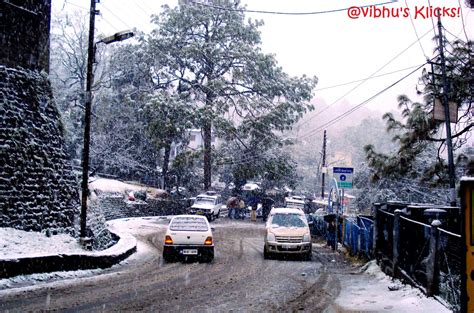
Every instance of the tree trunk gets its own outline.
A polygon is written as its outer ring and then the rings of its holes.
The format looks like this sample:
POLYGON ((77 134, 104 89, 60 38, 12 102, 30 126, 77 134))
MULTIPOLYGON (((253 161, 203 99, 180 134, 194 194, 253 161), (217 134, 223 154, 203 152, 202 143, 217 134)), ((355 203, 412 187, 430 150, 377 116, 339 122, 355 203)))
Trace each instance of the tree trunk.
POLYGON ((163 189, 167 190, 168 186, 168 169, 170 156, 171 148, 171 144, 169 143, 168 142, 165 146, 164 150, 163 165, 162 169, 163 181, 163 189))
POLYGON ((211 187, 211 133, 212 129, 210 121, 206 121, 202 129, 203 133, 204 147, 204 189, 207 190, 211 187))

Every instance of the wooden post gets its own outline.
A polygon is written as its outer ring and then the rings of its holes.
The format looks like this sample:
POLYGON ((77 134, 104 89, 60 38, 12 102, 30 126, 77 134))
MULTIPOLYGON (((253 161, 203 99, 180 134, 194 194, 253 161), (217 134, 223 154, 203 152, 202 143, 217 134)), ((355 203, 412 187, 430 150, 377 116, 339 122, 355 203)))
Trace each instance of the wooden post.
POLYGON ((378 204, 373 204, 374 207, 373 212, 374 217, 373 232, 373 245, 372 247, 374 256, 377 256, 377 252, 376 254, 377 248, 377 243, 379 234, 378 231, 378 211, 380 207, 378 204))
POLYGON ((362 255, 361 254, 362 247, 361 246, 361 241, 362 229, 358 224, 357 227, 358 225, 357 240, 357 248, 358 256, 362 255))
POLYGON ((438 220, 434 220, 431 224, 430 238, 429 245, 429 253, 427 262, 426 267, 427 265, 426 272, 427 284, 426 288, 428 296, 432 296, 436 294, 437 290, 438 276, 439 275, 437 258, 438 258, 439 227, 442 223, 438 220))
POLYGON ((393 244, 392 269, 392 273, 395 278, 398 265, 399 259, 399 252, 400 230, 400 218, 401 210, 397 209, 394 212, 393 234, 393 244))

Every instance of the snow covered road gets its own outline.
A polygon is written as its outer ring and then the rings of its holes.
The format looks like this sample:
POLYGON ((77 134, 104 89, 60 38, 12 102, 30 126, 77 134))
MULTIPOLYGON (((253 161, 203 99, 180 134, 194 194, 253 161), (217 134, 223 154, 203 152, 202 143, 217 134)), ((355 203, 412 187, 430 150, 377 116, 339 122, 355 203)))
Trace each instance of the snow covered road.
POLYGON ((263 260, 263 224, 244 221, 232 221, 221 219, 213 223, 216 248, 216 257, 212 264, 194 263, 163 263, 161 257, 162 241, 167 224, 166 220, 154 218, 114 220, 114 228, 129 232, 137 238, 137 252, 119 265, 106 270, 84 271, 74 276, 69 273, 43 277, 40 281, 32 275, 18 280, 12 279, 6 284, 0 280, 0 310, 9 312, 51 310, 96 311, 136 311, 141 310, 157 312, 183 311, 204 312, 251 312, 273 311, 342 312, 346 311, 395 312, 449 312, 440 303, 425 297, 412 287, 400 286, 399 290, 389 292, 388 285, 393 283, 372 264, 365 272, 345 261, 342 256, 320 245, 314 244, 313 262, 297 260, 263 260))

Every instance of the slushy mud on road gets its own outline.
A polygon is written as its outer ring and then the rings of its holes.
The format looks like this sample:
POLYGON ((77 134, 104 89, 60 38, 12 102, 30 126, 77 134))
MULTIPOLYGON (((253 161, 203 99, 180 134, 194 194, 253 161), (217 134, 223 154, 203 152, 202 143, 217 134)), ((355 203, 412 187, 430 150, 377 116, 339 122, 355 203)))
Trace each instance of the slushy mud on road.
POLYGON ((95 276, 57 282, 49 282, 37 287, 17 292, 13 291, 0 294, 2 311, 72 310, 77 311, 134 311, 141 310, 159 312, 181 311, 204 312, 214 312, 233 311, 241 312, 296 311, 319 312, 333 307, 334 300, 340 292, 340 275, 349 275, 356 270, 342 260, 342 256, 321 245, 313 244, 313 261, 307 261, 294 257, 288 259, 280 257, 269 260, 263 259, 263 246, 264 226, 263 222, 231 221, 225 218, 212 223, 215 243, 215 260, 211 263, 202 263, 191 260, 167 263, 162 261, 162 250, 167 221, 158 219, 121 221, 121 223, 130 223, 129 230, 138 240, 138 252, 120 265, 106 270, 95 276))

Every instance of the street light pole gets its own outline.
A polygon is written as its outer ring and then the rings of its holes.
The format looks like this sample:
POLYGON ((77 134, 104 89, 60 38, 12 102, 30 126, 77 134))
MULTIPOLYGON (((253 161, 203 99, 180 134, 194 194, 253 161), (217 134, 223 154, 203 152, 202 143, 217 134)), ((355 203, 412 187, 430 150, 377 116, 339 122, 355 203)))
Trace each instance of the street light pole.
POLYGON ((91 0, 90 11, 89 37, 88 44, 88 52, 87 73, 86 80, 85 103, 84 130, 84 137, 82 159, 82 182, 81 189, 82 187, 81 203, 80 226, 80 237, 81 243, 85 244, 89 241, 86 237, 87 202, 89 190, 88 186, 89 170, 90 135, 91 113, 92 96, 91 92, 93 81, 93 66, 95 50, 94 43, 95 17, 96 13, 96 0, 91 0))
POLYGON ((324 130, 323 146, 322 163, 322 175, 321 182, 322 180, 321 187, 321 198, 324 199, 325 180, 326 160, 326 130, 324 130))
POLYGON ((95 44, 94 43, 95 16, 99 13, 96 9, 96 0, 91 0, 90 19, 89 31, 88 50, 87 75, 86 79, 85 102, 84 131, 83 149, 82 158, 82 182, 81 187, 82 191, 81 200, 80 227, 80 241, 83 246, 88 247, 91 239, 86 237, 86 223, 88 206, 87 202, 89 191, 88 185, 89 175, 90 134, 91 122, 92 90, 92 86, 94 78, 93 71, 93 64, 95 61, 96 44, 99 43, 109 44, 115 42, 125 40, 134 36, 133 31, 125 31, 119 32, 111 36, 103 38, 95 44))

